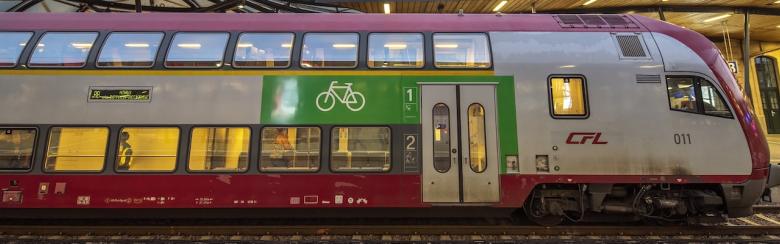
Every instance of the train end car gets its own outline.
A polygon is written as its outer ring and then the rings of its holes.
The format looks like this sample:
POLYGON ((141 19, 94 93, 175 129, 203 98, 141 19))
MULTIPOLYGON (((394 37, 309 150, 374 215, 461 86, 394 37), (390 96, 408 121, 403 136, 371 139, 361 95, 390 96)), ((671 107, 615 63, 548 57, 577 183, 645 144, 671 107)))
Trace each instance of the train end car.
POLYGON ((425 212, 446 209, 480 215, 473 208, 521 213, 539 224, 615 219, 705 222, 752 215, 752 206, 768 186, 780 185, 780 168, 770 167, 767 141, 736 81, 715 46, 700 34, 660 21, 634 15, 417 15, 370 15, 288 14, 240 15, 202 14, 56 14, 0 13, 0 100, 14 116, 0 116, 1 217, 56 216, 56 208, 96 213, 154 213, 155 218, 166 211, 212 213, 217 211, 295 213, 341 210, 343 217, 360 217, 384 209, 425 212))

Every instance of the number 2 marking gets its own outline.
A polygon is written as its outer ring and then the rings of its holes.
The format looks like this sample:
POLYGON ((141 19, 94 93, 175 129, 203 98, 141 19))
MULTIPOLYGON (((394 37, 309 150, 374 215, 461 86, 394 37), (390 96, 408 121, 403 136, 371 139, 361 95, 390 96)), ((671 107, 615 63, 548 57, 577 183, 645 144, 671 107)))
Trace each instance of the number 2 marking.
POLYGON ((416 136, 412 135, 407 135, 405 139, 407 140, 406 150, 411 151, 415 151, 416 149, 416 136))

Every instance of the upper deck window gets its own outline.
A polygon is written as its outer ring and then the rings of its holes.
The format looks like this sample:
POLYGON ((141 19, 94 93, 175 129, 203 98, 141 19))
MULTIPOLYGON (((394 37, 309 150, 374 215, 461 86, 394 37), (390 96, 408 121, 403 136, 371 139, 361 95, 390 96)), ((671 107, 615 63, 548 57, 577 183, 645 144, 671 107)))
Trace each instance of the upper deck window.
POLYGON ((490 49, 488 43, 487 35, 482 33, 437 33, 433 35, 434 51, 434 59, 436 68, 489 68, 491 65, 490 49))
POLYGON ((173 68, 214 68, 221 67, 225 49, 229 37, 229 33, 177 33, 174 37, 166 58, 165 66, 173 68))
POLYGON ((418 33, 410 33, 406 34, 394 33, 373 33, 369 35, 369 43, 368 66, 372 68, 420 68, 424 66, 423 35, 418 33))
POLYGON ((289 66, 294 35, 291 33, 244 33, 239 38, 234 58, 234 67, 271 68, 284 68, 289 66))
POLYGON ((98 34, 94 32, 50 32, 45 34, 36 46, 29 62, 29 67, 67 67, 76 68, 85 66, 87 57, 91 49, 98 34))
POLYGON ((0 32, 0 35, 4 37, 0 41, 0 67, 12 67, 16 66, 18 60, 21 53, 26 46, 30 39, 33 33, 25 32, 0 32))
POLYGON ((303 48, 301 56, 301 67, 306 68, 353 68, 357 66, 358 60, 358 44, 359 36, 355 33, 309 33, 304 36, 303 48))
POLYGON ((98 67, 151 67, 154 63, 158 48, 163 37, 163 33, 111 33, 107 39, 100 52, 97 64, 98 67))

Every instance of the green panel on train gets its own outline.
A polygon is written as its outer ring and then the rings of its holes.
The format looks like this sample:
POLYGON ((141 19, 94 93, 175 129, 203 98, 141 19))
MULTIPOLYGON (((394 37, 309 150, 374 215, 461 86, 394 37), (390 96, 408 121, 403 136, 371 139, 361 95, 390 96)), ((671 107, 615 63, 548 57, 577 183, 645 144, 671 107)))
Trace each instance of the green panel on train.
POLYGON ((419 82, 479 83, 483 82, 497 84, 496 90, 498 111, 499 153, 502 162, 500 172, 506 172, 505 155, 518 155, 517 148, 514 88, 513 77, 509 76, 307 76, 263 76, 261 123, 272 125, 310 125, 327 124, 362 125, 420 124, 419 97, 419 82))

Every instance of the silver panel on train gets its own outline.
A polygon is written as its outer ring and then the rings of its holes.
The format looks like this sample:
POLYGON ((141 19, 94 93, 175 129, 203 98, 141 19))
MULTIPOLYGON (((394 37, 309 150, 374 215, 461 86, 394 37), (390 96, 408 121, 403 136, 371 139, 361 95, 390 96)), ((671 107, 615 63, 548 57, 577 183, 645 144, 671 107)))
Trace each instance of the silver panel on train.
POLYGON ((262 78, 257 76, 89 76, 18 75, 0 77, 0 103, 6 112, 0 118, 0 124, 257 124, 260 120, 262 78), (151 102, 92 102, 88 101, 90 87, 152 87, 151 102))

